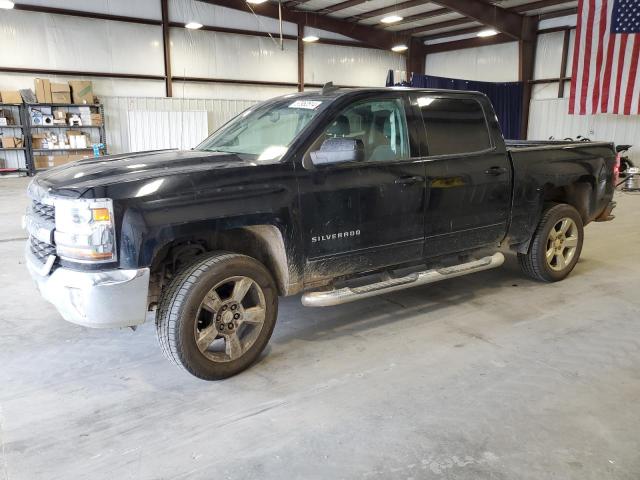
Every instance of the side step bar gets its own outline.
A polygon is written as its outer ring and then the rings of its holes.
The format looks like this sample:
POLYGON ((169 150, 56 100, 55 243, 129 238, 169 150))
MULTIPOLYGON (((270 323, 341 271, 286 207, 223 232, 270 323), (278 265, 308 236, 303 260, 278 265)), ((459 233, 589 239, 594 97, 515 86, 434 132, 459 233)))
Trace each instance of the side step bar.
POLYGON ((504 255, 498 251, 492 255, 473 261, 450 267, 416 272, 404 277, 396 278, 358 287, 346 287, 338 289, 305 293, 302 297, 302 304, 309 307, 320 307, 337 305, 354 301, 411 287, 433 283, 443 280, 498 267, 504 263, 504 255))

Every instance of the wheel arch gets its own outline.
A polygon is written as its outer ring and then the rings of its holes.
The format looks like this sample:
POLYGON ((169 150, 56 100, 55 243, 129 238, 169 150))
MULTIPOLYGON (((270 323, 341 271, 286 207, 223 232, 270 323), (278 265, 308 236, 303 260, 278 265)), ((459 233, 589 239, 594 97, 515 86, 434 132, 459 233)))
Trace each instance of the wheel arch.
POLYGON ((187 231, 177 232, 173 238, 167 239, 160 245, 156 247, 151 266, 151 273, 163 278, 167 270, 171 272, 176 271, 202 253, 221 251, 246 255, 260 261, 271 273, 276 283, 280 295, 288 295, 296 292, 296 278, 287 251, 285 236, 278 226, 271 224, 257 224, 229 228, 222 230, 216 230, 209 233, 192 233, 187 231))
POLYGON ((556 203, 568 204, 577 210, 585 226, 597 216, 596 199, 597 192, 595 178, 591 175, 583 175, 575 178, 565 184, 559 185, 548 182, 541 186, 534 202, 535 207, 531 209, 525 229, 527 233, 523 239, 521 233, 519 242, 510 243, 510 248, 519 253, 525 254, 529 252, 533 234, 542 218, 544 210, 551 204, 556 203))
POLYGON ((546 205, 550 203, 562 203, 570 205, 576 209, 582 218, 584 226, 592 220, 595 207, 595 178, 590 175, 584 175, 565 185, 557 186, 547 184, 544 189, 539 214, 540 219, 546 205))

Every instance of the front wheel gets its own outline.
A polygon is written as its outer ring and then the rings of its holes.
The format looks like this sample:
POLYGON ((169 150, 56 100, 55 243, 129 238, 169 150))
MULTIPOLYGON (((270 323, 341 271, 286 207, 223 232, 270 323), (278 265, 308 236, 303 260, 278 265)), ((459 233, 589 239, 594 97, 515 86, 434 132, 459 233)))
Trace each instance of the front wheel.
POLYGON ((534 234, 528 254, 518 254, 519 263, 524 273, 537 280, 548 282, 554 282, 564 279, 573 269, 578 261, 582 249, 584 233, 582 219, 575 208, 566 204, 556 204, 546 209, 534 234))
POLYGON ((277 315, 277 292, 274 280, 268 270, 258 261, 248 256, 226 253, 215 253, 192 263, 173 279, 162 296, 156 318, 156 332, 165 357, 195 376, 207 380, 221 379, 237 374, 250 366, 265 348, 273 331, 277 315))

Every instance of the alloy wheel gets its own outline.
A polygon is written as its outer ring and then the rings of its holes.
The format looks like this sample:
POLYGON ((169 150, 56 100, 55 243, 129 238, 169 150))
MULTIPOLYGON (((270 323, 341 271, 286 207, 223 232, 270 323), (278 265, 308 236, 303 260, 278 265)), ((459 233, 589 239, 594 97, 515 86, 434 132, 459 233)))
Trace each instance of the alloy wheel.
POLYGON ((577 250, 579 235, 578 227, 573 219, 566 217, 559 220, 550 231, 547 239, 546 250, 546 260, 549 267, 555 271, 562 271, 571 263, 577 250))
POLYGON ((252 278, 241 276, 236 276, 225 279, 213 287, 204 297, 197 312, 194 333, 197 346, 200 352, 211 361, 218 362, 229 362, 239 358, 250 349, 258 337, 264 325, 266 310, 265 296, 260 286, 252 278))

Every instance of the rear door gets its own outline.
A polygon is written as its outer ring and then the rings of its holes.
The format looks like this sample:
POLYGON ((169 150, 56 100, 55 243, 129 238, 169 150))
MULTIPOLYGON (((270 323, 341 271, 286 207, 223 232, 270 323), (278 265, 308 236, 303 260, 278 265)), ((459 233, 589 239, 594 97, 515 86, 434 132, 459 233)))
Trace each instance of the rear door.
POLYGON ((422 151, 426 151, 426 189, 427 201, 425 217, 425 257, 473 249, 480 247, 498 244, 505 235, 509 216, 511 184, 511 168, 503 141, 498 142, 493 139, 502 137, 490 104, 483 105, 476 95, 436 94, 426 92, 413 95, 412 103, 422 118, 424 127, 422 151), (491 115, 491 120, 487 122, 487 114, 491 115))
POLYGON ((415 123, 406 114, 412 112, 406 95, 394 92, 355 101, 342 109, 330 119, 326 128, 308 151, 303 162, 305 169, 299 177, 302 221, 306 258, 305 279, 308 283, 325 278, 372 270, 382 267, 423 258, 425 199, 425 163, 419 159, 415 123), (312 166, 309 152, 317 150, 325 139, 338 137, 361 139, 366 150, 363 162, 318 166, 312 166))

